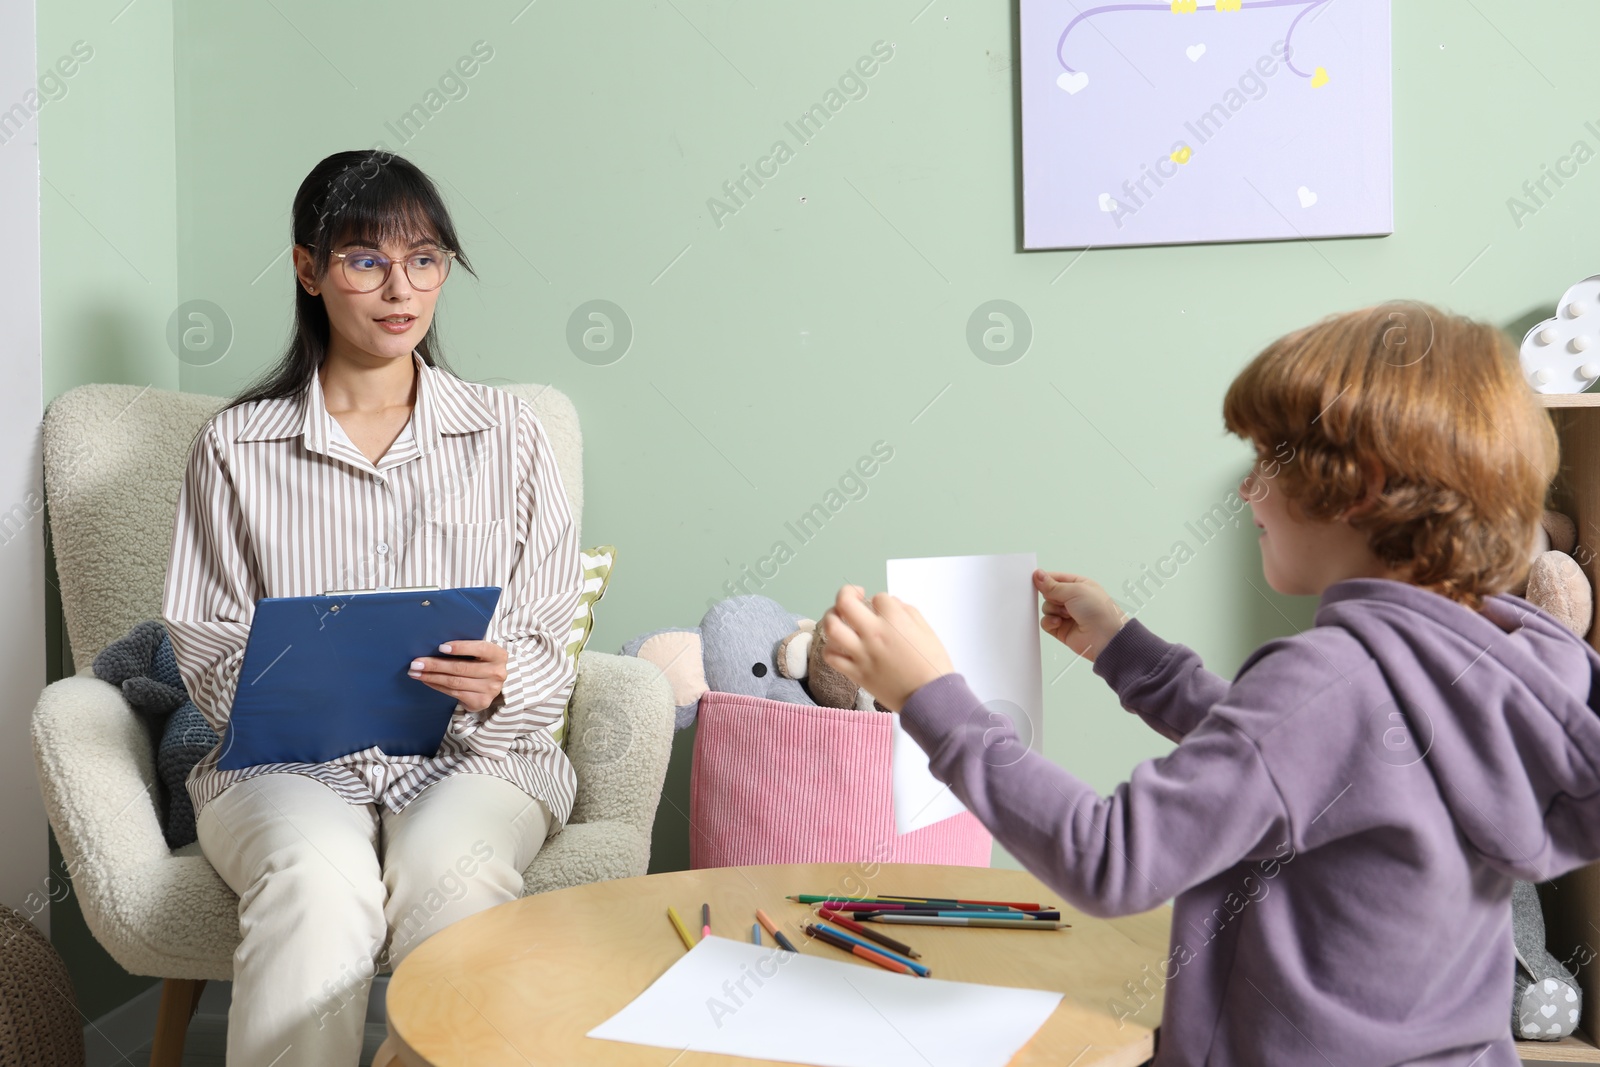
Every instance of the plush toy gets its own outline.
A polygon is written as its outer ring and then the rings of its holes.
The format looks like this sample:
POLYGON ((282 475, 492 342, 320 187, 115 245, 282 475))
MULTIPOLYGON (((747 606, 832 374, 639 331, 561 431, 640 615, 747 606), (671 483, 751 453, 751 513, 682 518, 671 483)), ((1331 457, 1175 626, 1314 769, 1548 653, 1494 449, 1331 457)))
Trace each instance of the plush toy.
POLYGON ((1547 510, 1537 532, 1526 581, 1514 591, 1555 618, 1581 637, 1587 635, 1593 620, 1595 591, 1572 553, 1577 550, 1576 527, 1572 519, 1560 513, 1547 510))
POLYGON ((1576 977, 1546 948, 1546 935, 1540 900, 1534 884, 1516 881, 1513 890, 1513 932, 1516 957, 1512 1011, 1512 1032, 1517 1039, 1554 1041, 1570 1035, 1577 1029, 1582 1003, 1576 977))
POLYGON ((645 659, 661 669, 673 689, 677 730, 694 723, 701 696, 712 690, 809 705, 816 704, 799 681, 778 671, 778 645, 806 621, 767 597, 750 595, 728 598, 713 605, 696 628, 661 629, 636 637, 625 644, 620 653, 645 659))
POLYGON ((731 597, 713 605, 696 628, 658 630, 635 637, 624 645, 620 653, 645 659, 660 668, 673 689, 677 730, 694 723, 701 698, 708 691, 726 692, 807 705, 873 709, 873 698, 822 662, 820 634, 813 620, 793 614, 771 599, 756 595, 731 597))
POLYGON ((218 736, 187 694, 165 627, 159 620, 146 620, 136 625, 126 636, 108 645, 93 661, 93 674, 105 681, 119 687, 132 709, 144 718, 153 740, 159 792, 157 807, 161 814, 163 834, 169 848, 176 849, 197 840, 195 814, 184 783, 194 765, 218 743, 218 736))
POLYGON ((821 627, 811 619, 801 619, 799 628, 781 641, 777 661, 779 671, 787 677, 802 681, 813 699, 819 706, 867 711, 875 710, 886 711, 866 690, 859 687, 824 661, 825 635, 821 627))
MULTIPOLYGON (((1548 951, 1541 904, 1535 885, 1516 881, 1513 888, 1513 930, 1516 959, 1512 1013, 1513 1036, 1526 1040, 1558 1040, 1576 1031, 1581 1009, 1581 995, 1575 975, 1548 951)), ((1595 592, 1573 554, 1577 548, 1576 526, 1571 518, 1547 509, 1537 531, 1527 581, 1516 592, 1583 638, 1589 631, 1593 618, 1595 592)))

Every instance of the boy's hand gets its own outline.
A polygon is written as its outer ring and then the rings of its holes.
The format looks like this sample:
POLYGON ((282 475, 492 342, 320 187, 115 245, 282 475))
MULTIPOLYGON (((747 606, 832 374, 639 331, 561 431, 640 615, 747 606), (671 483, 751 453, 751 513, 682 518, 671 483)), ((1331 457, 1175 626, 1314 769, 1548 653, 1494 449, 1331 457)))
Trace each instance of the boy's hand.
POLYGON ((1094 581, 1077 575, 1036 570, 1033 577, 1035 586, 1043 597, 1041 628, 1078 654, 1092 661, 1128 619, 1102 587, 1094 581))
POLYGON ((442 692, 455 697, 467 711, 478 712, 488 708, 500 693, 506 678, 508 655, 503 647, 487 640, 458 640, 440 646, 440 652, 453 656, 471 656, 471 659, 424 657, 411 661, 408 676, 442 692))
POLYGON ((943 646, 917 609, 883 592, 866 601, 863 587, 848 585, 841 588, 835 603, 821 619, 825 641, 824 661, 873 696, 890 711, 899 712, 911 694, 928 682, 955 671, 943 646))

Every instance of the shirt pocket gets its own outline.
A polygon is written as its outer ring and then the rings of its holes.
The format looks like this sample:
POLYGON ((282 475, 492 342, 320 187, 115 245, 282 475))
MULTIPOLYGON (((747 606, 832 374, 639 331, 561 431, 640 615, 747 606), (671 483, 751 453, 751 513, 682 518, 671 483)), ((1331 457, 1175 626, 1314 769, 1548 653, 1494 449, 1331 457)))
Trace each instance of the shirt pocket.
POLYGON ((443 588, 467 586, 505 586, 507 552, 504 543, 507 525, 503 520, 495 519, 478 522, 455 522, 428 520, 423 524, 418 541, 422 557, 418 584, 435 584, 443 588))
POLYGON ((508 489, 514 484, 514 472, 506 468, 495 442, 486 434, 474 434, 468 438, 441 444, 437 462, 417 476, 417 517, 422 524, 437 523, 446 526, 462 526, 481 523, 503 517, 507 512, 508 489))

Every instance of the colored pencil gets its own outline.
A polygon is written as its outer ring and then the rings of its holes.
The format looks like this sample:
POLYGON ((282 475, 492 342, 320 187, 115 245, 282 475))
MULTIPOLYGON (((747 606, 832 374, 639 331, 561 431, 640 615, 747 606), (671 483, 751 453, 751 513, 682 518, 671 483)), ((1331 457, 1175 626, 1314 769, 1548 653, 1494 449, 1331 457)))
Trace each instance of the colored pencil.
POLYGON ((709 913, 709 903, 702 903, 702 937, 706 937, 710 936, 709 913))
POLYGON ((928 907, 957 908, 988 911, 1014 911, 1018 909, 1005 905, 975 904, 958 904, 950 902, 928 902, 880 898, 862 898, 825 897, 801 902, 828 906, 840 909, 911 907, 928 907))
POLYGON ((752 923, 751 934, 752 943, 758 945, 762 945, 761 934, 759 923, 752 923))
POLYGON ((842 914, 824 907, 819 910, 819 916, 833 922, 837 925, 878 943, 911 959, 920 958, 920 954, 904 943, 868 928, 862 924, 842 914))
POLYGON ((914 901, 926 903, 982 905, 999 905, 1019 910, 1040 910, 1042 906, 1036 902, 1018 902, 955 898, 933 897, 918 897, 890 894, 883 894, 879 899, 887 900, 914 901))
POLYGON ((805 931, 808 935, 890 970, 914 976, 916 972, 906 965, 872 950, 864 948, 860 944, 846 940, 812 924, 806 924, 805 931))
POLYGON ((668 916, 679 936, 687 949, 693 949, 694 943, 687 928, 676 911, 669 905, 667 909, 668 916))
POLYGON ((975 912, 967 910, 907 909, 860 911, 850 913, 859 918, 871 917, 879 915, 913 915, 953 917, 977 917, 1001 919, 1011 921, 1036 920, 1058 920, 1062 917, 1059 911, 1016 912, 975 912))
MULTIPOLYGON (((903 902, 845 901, 836 901, 817 902, 833 910, 850 912, 863 911, 885 911, 911 909, 946 908, 943 904, 934 905, 903 902)), ((948 908, 974 914, 1023 914, 1016 909, 983 906, 959 907, 948 908)))
POLYGON ((932 973, 926 965, 917 963, 902 955, 874 945, 857 937, 829 927, 814 924, 819 931, 830 933, 842 939, 906 965, 916 974, 923 977, 928 977, 932 973))
POLYGON ((866 921, 877 923, 943 926, 964 926, 1034 930, 1051 930, 1070 925, 1062 923, 1058 920, 1013 920, 967 917, 950 917, 880 914, 866 921))
POLYGON ((756 909, 756 916, 760 924, 773 938, 782 949, 792 952, 797 952, 796 948, 776 926, 763 910, 756 909))
POLYGON ((1018 902, 932 897, 915 897, 885 894, 876 897, 848 898, 835 895, 798 894, 786 898, 799 903, 810 904, 833 902, 845 903, 853 901, 895 903, 930 903, 959 905, 992 906, 1017 910, 1041 910, 1041 905, 1036 902, 1018 902))

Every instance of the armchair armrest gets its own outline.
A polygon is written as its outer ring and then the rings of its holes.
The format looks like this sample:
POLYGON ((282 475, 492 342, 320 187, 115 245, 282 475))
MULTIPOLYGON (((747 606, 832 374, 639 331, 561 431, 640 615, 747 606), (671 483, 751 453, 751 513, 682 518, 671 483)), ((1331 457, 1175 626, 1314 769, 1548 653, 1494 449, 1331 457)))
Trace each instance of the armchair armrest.
POLYGON ((202 855, 175 855, 167 848, 156 809, 158 787, 148 730, 114 686, 86 673, 47 685, 35 707, 30 728, 35 765, 48 818, 60 844, 64 864, 89 929, 112 957, 131 973, 163 977, 228 978, 238 936, 237 899, 202 855))
POLYGON ((619 820, 601 820, 570 824, 546 841, 523 877, 523 893, 529 895, 610 879, 641 876, 647 873, 650 854, 650 831, 619 820))
POLYGON ((135 868, 170 855, 162 832, 156 806, 159 795, 149 731, 115 686, 86 673, 58 680, 44 689, 32 716, 31 733, 36 770, 49 821, 57 837, 67 871, 80 895, 101 896, 108 889, 112 871, 135 868))
POLYGON ((675 714, 670 687, 656 666, 636 658, 585 651, 580 656, 566 750, 577 776, 577 791, 569 824, 614 821, 631 825, 648 845, 671 750, 675 714))

